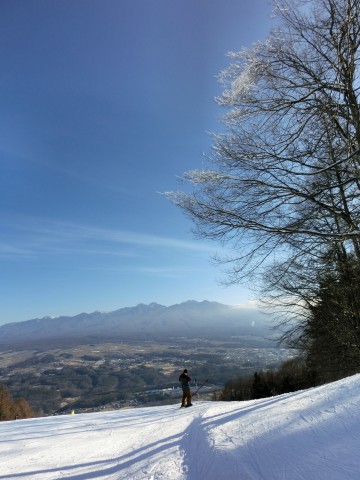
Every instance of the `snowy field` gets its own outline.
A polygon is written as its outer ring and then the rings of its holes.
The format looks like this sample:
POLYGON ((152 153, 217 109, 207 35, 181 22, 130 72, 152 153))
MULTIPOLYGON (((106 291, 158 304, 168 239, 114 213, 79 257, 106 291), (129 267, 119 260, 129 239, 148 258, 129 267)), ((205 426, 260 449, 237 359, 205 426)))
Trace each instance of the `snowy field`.
POLYGON ((222 403, 218 402, 194 402, 193 408, 179 409, 177 405, 123 410, 108 412, 51 417, 0 423, 0 479, 35 480, 65 479, 78 480, 102 479, 218 480, 334 480, 360 479, 360 374, 341 381, 313 389, 255 401, 222 403))

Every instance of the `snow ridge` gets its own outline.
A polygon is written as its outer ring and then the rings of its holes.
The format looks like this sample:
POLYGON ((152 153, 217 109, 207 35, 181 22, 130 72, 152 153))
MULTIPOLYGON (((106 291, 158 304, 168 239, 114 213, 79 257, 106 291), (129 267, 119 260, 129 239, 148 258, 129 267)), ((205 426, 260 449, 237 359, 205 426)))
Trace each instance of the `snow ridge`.
POLYGON ((245 402, 209 402, 195 401, 192 408, 182 409, 175 405, 120 410, 116 411, 42 418, 0 423, 0 479, 53 480, 57 479, 86 480, 94 479, 123 480, 235 480, 239 479, 254 480, 354 480, 359 478, 360 460, 358 449, 360 442, 360 374, 328 385, 275 397, 245 402))

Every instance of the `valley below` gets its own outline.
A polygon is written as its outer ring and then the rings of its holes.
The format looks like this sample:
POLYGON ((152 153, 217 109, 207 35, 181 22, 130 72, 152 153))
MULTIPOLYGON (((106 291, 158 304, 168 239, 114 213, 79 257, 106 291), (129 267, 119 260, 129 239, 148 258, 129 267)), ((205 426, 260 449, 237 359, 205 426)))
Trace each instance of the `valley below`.
POLYGON ((0 326, 0 384, 5 385, 14 398, 23 397, 38 415, 46 415, 114 408, 178 402, 182 396, 178 379, 183 369, 187 368, 192 379, 191 388, 193 392, 206 381, 206 385, 201 390, 201 395, 214 398, 228 380, 253 376, 256 371, 274 369, 295 354, 292 350, 278 347, 272 331, 266 318, 260 316, 252 310, 246 311, 214 302, 186 302, 168 307, 154 303, 147 305, 143 304, 106 313, 97 312, 80 314, 73 317, 42 318, 0 326))
POLYGON ((207 380, 205 387, 199 393, 209 399, 216 394, 229 379, 250 376, 260 370, 274 369, 295 354, 292 350, 278 347, 272 342, 263 338, 235 337, 226 341, 193 337, 172 337, 167 339, 135 340, 104 340, 90 343, 84 342, 68 342, 56 345, 54 341, 49 345, 39 342, 28 347, 0 348, 0 383, 6 386, 13 397, 24 397, 38 415, 48 415, 68 413, 72 410, 79 412, 155 404, 162 404, 178 402, 181 396, 178 379, 179 375, 184 368, 188 369, 192 378, 191 387, 193 392, 207 380))

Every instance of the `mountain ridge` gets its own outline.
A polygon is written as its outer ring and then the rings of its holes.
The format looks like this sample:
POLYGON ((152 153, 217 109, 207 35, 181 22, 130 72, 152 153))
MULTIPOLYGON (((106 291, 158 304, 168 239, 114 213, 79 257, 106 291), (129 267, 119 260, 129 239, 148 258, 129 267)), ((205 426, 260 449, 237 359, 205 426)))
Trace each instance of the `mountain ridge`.
POLYGON ((32 319, 21 322, 10 323, 0 326, 0 345, 16 344, 27 342, 72 338, 94 339, 117 338, 149 338, 180 336, 193 336, 210 337, 236 335, 245 335, 264 336, 266 328, 266 322, 256 311, 237 309, 231 306, 205 300, 201 302, 189 300, 188 301, 167 307, 155 302, 148 304, 140 303, 133 307, 125 307, 109 312, 96 311, 89 313, 80 313, 73 316, 46 317, 32 319))

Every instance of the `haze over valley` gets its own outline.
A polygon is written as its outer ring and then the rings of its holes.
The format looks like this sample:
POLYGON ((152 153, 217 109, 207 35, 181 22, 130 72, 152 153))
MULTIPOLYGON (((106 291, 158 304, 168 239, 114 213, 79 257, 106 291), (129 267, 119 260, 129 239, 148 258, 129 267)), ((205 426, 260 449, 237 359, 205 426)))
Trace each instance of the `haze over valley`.
POLYGON ((0 384, 4 384, 14 396, 24 396, 33 408, 40 414, 66 413, 72 409, 84 411, 105 408, 117 408, 152 403, 156 404, 178 402, 180 396, 178 379, 179 373, 186 366, 192 374, 192 388, 208 379, 207 386, 201 393, 210 395, 222 388, 225 382, 240 375, 249 376, 258 370, 275 368, 295 353, 290 350, 278 347, 275 341, 270 339, 271 330, 267 318, 244 314, 242 310, 214 302, 199 302, 190 301, 168 307, 156 304, 140 305, 107 313, 81 314, 73 317, 45 318, 9 324, 0 327, 0 384))

